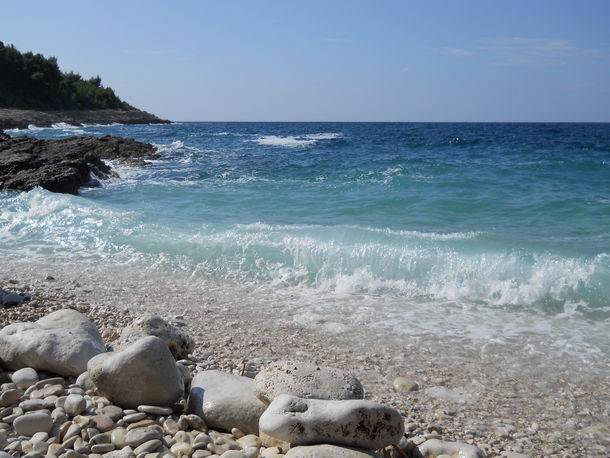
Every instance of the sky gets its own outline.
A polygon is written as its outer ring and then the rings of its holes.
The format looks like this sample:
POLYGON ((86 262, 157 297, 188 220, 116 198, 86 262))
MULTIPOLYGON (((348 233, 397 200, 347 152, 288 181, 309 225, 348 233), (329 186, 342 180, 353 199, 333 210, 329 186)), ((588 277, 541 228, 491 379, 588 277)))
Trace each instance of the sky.
POLYGON ((101 75, 103 84, 114 88, 119 96, 135 106, 175 121, 580 121, 610 122, 610 0, 527 0, 397 1, 373 0, 195 1, 119 0, 89 1, 4 1, 0 18, 0 40, 19 48, 57 57, 61 68, 88 76, 101 75))

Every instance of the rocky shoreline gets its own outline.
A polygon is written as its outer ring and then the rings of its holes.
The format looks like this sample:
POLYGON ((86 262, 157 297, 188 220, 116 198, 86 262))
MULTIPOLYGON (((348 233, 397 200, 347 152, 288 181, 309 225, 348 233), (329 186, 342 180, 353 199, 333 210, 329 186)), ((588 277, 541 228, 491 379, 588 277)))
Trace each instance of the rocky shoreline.
POLYGON ((77 194, 81 186, 94 186, 99 185, 98 179, 104 179, 115 175, 111 167, 103 160, 115 160, 129 164, 142 165, 146 160, 158 157, 154 146, 130 139, 110 136, 98 137, 74 137, 57 140, 41 140, 28 137, 10 137, 0 132, 0 190, 11 190, 28 191, 38 186, 50 191, 77 194))
POLYGON ((44 298, 6 291, 3 297, 12 297, 12 302, 2 308, 0 336, 0 364, 3 368, 0 398, 0 457, 85 456, 128 457, 179 456, 240 458, 371 457, 483 457, 485 453, 475 446, 463 443, 442 441, 438 430, 419 431, 395 408, 364 399, 364 388, 356 377, 339 369, 296 360, 265 363, 251 361, 238 370, 210 368, 206 360, 198 357, 197 342, 184 331, 178 322, 147 314, 138 316, 128 312, 81 305, 69 306, 44 304, 44 298), (15 300, 15 294, 24 300, 15 300))
POLYGON ((68 110, 46 111, 29 110, 9 108, 0 108, 0 131, 15 128, 24 129, 31 125, 39 127, 48 127, 58 123, 65 123, 73 125, 88 124, 110 124, 114 123, 127 124, 168 124, 172 121, 162 119, 150 113, 135 109, 131 110, 106 109, 94 110, 68 110))
POLYGON ((0 286, 32 297, 21 306, 0 310, 0 327, 16 321, 35 320, 55 310, 70 307, 85 313, 96 323, 106 342, 117 340, 126 325, 149 312, 159 314, 193 338, 196 344, 192 356, 199 370, 216 370, 252 377, 263 367, 282 360, 312 362, 321 366, 336 368, 357 377, 364 389, 364 398, 397 409, 405 420, 405 431, 415 442, 430 438, 478 446, 487 456, 538 457, 606 456, 609 444, 607 410, 608 383, 605 377, 582 378, 577 360, 566 355, 562 364, 544 363, 548 358, 524 360, 513 347, 503 349, 490 342, 483 350, 468 347, 454 340, 403 339, 395 344, 389 334, 372 342, 362 329, 332 335, 276 317, 282 308, 256 309, 236 298, 236 290, 206 282, 188 280, 179 276, 147 270, 76 265, 67 266, 12 262, 7 264, 7 274, 0 276, 0 286))

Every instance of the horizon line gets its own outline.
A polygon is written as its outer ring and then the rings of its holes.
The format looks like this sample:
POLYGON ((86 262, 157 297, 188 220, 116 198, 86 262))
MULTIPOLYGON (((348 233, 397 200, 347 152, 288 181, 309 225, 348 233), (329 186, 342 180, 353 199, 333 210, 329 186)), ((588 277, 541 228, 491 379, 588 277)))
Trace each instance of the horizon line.
POLYGON ((210 123, 346 123, 376 123, 380 124, 384 123, 407 124, 428 123, 445 124, 610 124, 610 120, 604 121, 394 121, 390 120, 378 121, 363 120, 351 121, 308 120, 304 121, 288 120, 173 120, 169 119, 171 123, 201 123, 205 122, 210 123))

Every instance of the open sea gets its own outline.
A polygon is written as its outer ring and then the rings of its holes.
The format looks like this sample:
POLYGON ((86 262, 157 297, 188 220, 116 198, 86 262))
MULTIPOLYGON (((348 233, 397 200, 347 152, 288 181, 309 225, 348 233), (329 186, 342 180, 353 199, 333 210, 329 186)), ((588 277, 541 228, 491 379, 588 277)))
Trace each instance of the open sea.
POLYGON ((192 280, 242 286, 259 307, 282 303, 291 319, 325 326, 339 332, 348 324, 403 332, 484 339, 513 337, 528 333, 553 336, 553 345, 576 351, 610 352, 610 124, 314 123, 176 123, 171 125, 57 126, 8 131, 12 135, 31 135, 41 138, 59 138, 71 135, 120 135, 156 144, 162 157, 143 168, 116 166, 121 178, 104 181, 101 187, 84 189, 79 196, 55 194, 39 189, 24 193, 0 192, 0 259, 18 262, 46 262, 61 265, 122 265, 188 275, 192 280))

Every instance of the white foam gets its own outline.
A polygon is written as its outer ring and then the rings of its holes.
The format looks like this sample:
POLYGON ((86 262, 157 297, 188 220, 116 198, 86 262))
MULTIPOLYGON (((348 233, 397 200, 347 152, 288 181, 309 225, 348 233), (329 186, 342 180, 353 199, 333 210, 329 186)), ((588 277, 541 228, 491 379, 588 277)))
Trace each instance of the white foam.
POLYGON ((260 145, 267 146, 287 147, 294 148, 303 147, 312 145, 316 143, 316 140, 312 139, 308 139, 292 136, 287 136, 283 137, 274 135, 267 135, 265 136, 260 136, 253 141, 260 145))
POLYGON ((325 140, 330 140, 342 138, 344 134, 333 132, 329 133, 320 133, 299 135, 297 136, 292 135, 288 136, 266 135, 261 135, 252 140, 260 145, 267 146, 285 147, 292 148, 300 148, 315 145, 318 141, 325 140))

